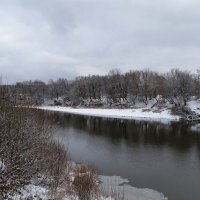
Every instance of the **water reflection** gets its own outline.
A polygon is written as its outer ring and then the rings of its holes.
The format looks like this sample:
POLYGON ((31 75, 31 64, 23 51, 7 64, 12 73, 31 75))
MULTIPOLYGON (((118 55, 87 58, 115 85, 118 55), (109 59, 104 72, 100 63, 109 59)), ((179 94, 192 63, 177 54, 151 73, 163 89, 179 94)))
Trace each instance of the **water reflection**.
POLYGON ((162 148, 164 146, 168 146, 178 151, 183 153, 187 151, 195 146, 200 150, 200 133, 191 131, 190 124, 181 122, 182 123, 172 122, 167 125, 157 122, 138 121, 113 119, 101 118, 87 117, 81 116, 69 115, 61 113, 51 113, 56 123, 59 124, 59 128, 72 127, 78 130, 85 130, 89 134, 93 135, 97 135, 101 137, 105 137, 113 143, 121 143, 122 139, 127 145, 132 146, 143 144, 144 145, 150 145, 162 148))

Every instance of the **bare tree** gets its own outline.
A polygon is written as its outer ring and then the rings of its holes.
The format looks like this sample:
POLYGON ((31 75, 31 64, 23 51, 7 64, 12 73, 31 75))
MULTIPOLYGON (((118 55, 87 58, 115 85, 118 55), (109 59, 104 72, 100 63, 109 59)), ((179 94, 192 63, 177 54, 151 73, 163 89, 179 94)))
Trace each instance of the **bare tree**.
POLYGON ((193 91, 193 86, 192 88, 193 82, 193 78, 191 74, 187 71, 181 71, 177 69, 172 69, 171 72, 166 75, 166 89, 168 96, 175 104, 180 105, 181 105, 183 101, 183 104, 186 105, 188 100, 189 100, 190 95, 192 95, 193 91))
POLYGON ((126 78, 127 76, 128 82, 128 93, 133 102, 134 104, 135 102, 135 101, 138 97, 140 93, 140 76, 141 72, 139 71, 131 71, 125 74, 126 78))
POLYGON ((150 70, 146 70, 141 72, 140 81, 140 93, 142 97, 143 95, 144 99, 145 104, 148 104, 148 96, 151 99, 153 92, 153 72, 150 71, 150 70))

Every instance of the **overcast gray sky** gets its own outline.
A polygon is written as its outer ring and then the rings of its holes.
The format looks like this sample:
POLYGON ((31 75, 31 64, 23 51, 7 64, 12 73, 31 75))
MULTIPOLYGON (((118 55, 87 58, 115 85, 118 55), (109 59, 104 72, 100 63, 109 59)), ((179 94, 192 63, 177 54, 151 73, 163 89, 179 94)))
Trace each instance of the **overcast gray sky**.
POLYGON ((190 70, 194 72, 200 68, 200 0, 87 0, 0 0, 0 75, 9 82, 21 81, 31 79, 39 79, 46 81, 51 78, 55 79, 59 77, 72 78, 79 75, 98 74, 106 74, 111 68, 119 68, 123 72, 136 69, 149 69, 160 72, 165 72, 172 68, 177 68, 190 70))

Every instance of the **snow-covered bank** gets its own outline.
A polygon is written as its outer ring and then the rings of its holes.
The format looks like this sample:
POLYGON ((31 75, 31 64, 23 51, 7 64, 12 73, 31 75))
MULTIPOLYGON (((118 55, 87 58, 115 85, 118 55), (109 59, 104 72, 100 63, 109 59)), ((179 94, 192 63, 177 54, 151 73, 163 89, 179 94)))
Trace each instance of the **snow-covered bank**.
POLYGON ((173 121, 178 121, 181 117, 174 115, 171 114, 170 109, 165 108, 161 109, 156 109, 158 108, 152 109, 137 108, 131 109, 116 109, 88 108, 74 108, 70 107, 52 106, 42 106, 37 108, 50 111, 55 111, 68 113, 73 114, 90 116, 101 117, 111 118, 128 119, 134 119, 147 120, 160 121, 164 120, 173 121))
MULTIPOLYGON (((103 191, 107 194, 109 194, 113 195, 112 193, 114 192, 116 196, 121 197, 121 199, 132 200, 166 200, 169 198, 167 198, 161 193, 157 191, 151 189, 143 188, 136 188, 131 186, 127 184, 129 180, 125 179, 120 178, 122 177, 116 176, 99 176, 99 178, 101 182, 101 187, 103 191)), ((40 186, 32 184, 30 184, 21 189, 20 193, 16 193, 16 195, 12 196, 11 196, 7 199, 23 200, 30 199, 37 200, 41 199, 45 200, 52 199, 50 194, 47 188, 40 186)), ((79 198, 75 196, 71 196, 66 194, 62 196, 62 200, 78 200, 79 198)), ((96 199, 92 199, 95 200, 115 200, 115 198, 101 196, 96 199)))
MULTIPOLYGON (((49 200, 53 199, 49 193, 48 189, 45 189, 47 188, 41 186, 37 186, 33 184, 30 184, 21 189, 19 193, 15 193, 17 194, 13 196, 10 196, 6 199, 4 200, 25 200, 29 199, 36 200, 49 200)), ((76 196, 64 194, 61 198, 58 199, 67 200, 78 200, 80 199, 76 196)), ((97 199, 93 199, 96 200, 115 200, 110 197, 104 197, 102 196, 97 199)))

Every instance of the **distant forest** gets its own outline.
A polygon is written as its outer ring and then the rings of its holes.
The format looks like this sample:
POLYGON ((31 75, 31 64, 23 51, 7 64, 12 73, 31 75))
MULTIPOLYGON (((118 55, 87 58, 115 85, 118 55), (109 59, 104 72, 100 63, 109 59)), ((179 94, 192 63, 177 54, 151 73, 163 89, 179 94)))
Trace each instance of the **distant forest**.
POLYGON ((177 105, 179 104, 186 105, 188 100, 193 96, 200 97, 200 70, 195 73, 191 73, 188 71, 183 71, 179 69, 174 69, 167 73, 161 74, 149 70, 139 71, 130 71, 126 73, 121 73, 116 69, 110 71, 108 75, 102 76, 97 75, 81 76, 75 78, 75 80, 68 80, 64 78, 60 78, 55 81, 51 80, 47 83, 39 80, 19 82, 14 85, 8 85, 11 95, 17 99, 29 99, 27 98, 44 100, 49 99, 57 99, 61 98, 65 104, 78 105, 85 100, 89 100, 91 102, 98 101, 102 101, 106 99, 107 103, 114 104, 128 103, 133 104, 137 101, 143 102, 146 104, 153 98, 162 97, 177 105))

